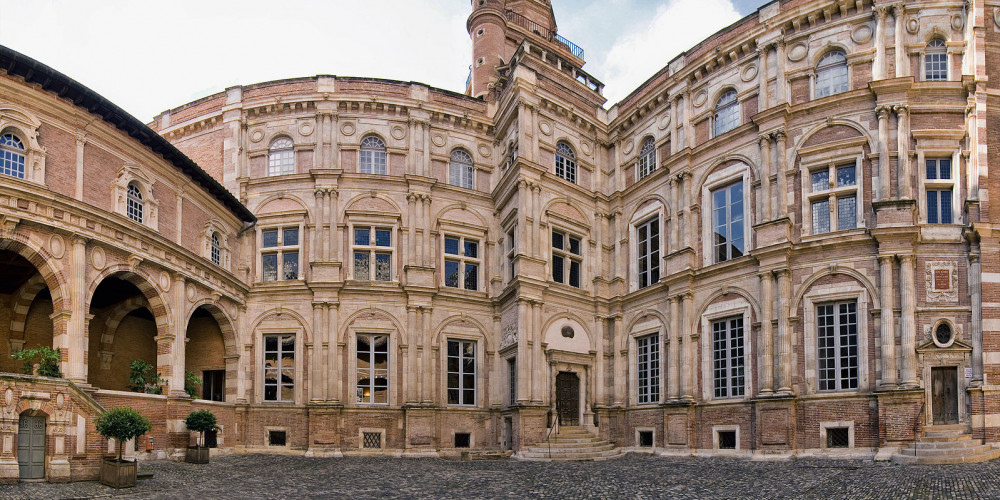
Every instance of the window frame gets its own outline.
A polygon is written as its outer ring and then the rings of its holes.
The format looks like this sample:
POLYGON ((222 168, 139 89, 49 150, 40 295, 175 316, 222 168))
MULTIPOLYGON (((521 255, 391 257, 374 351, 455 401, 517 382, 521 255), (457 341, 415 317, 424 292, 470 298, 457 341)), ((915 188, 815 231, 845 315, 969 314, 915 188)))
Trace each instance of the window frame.
POLYGON ((809 220, 807 235, 822 235, 860 228, 864 228, 862 206, 861 185, 863 178, 861 158, 856 157, 839 160, 831 160, 820 163, 809 163, 803 162, 802 168, 803 176, 809 182, 803 182, 803 187, 806 191, 803 201, 803 220, 809 220), (848 199, 854 197, 854 223, 852 227, 841 227, 841 200, 848 199), (822 202, 826 202, 827 231, 817 231, 815 205, 822 202), (854 184, 839 185, 838 172, 845 168, 854 168, 854 184), (819 172, 827 172, 827 184, 825 189, 816 189, 812 181, 812 176, 819 172))
POLYGON ((857 300, 847 299, 849 300, 827 301, 814 304, 816 321, 813 333, 816 339, 817 381, 817 391, 823 393, 832 393, 859 390, 860 382, 860 371, 865 368, 861 364, 861 353, 859 352, 860 336, 857 300), (831 316, 834 324, 828 325, 834 333, 830 336, 833 343, 832 349, 834 366, 832 380, 823 378, 820 365, 824 358, 820 352, 820 324, 824 315, 820 315, 820 308, 832 307, 831 316), (845 336, 842 331, 845 324, 841 322, 845 313, 843 306, 854 306, 853 316, 855 357, 854 366, 856 373, 854 377, 843 376, 843 370, 848 369, 843 366, 845 359, 850 359, 850 355, 845 356, 843 352, 845 345, 841 343, 845 336), (833 382, 834 388, 828 388, 823 387, 824 382, 833 382), (853 382, 854 387, 849 386, 853 382))
POLYGON ((579 167, 575 150, 571 144, 565 140, 560 140, 556 143, 555 154, 555 175, 558 177, 574 184, 578 184, 578 179, 579 167), (560 147, 564 147, 565 151, 560 151, 560 147))
POLYGON ((728 402, 752 399, 758 386, 754 377, 755 361, 755 350, 753 326, 753 315, 755 311, 747 299, 742 296, 737 296, 726 300, 714 300, 707 306, 698 319, 701 331, 700 345, 702 352, 709 353, 701 359, 701 373, 702 379, 709 382, 702 384, 702 399, 706 401, 717 401, 728 402), (743 328, 743 395, 720 397, 715 396, 714 374, 713 323, 718 321, 732 319, 738 317, 742 318, 743 328))
POLYGON ((660 214, 656 213, 653 217, 648 217, 638 223, 634 224, 632 228, 635 233, 635 244, 636 248, 634 253, 636 257, 635 264, 636 268, 635 285, 636 290, 652 286, 659 282, 661 269, 663 246, 663 234, 660 214), (644 227, 648 236, 651 229, 655 228, 657 235, 647 237, 645 241, 639 236, 644 227), (646 244, 647 251, 643 253, 641 247, 644 241, 649 242, 655 237, 655 250, 650 242, 646 244), (647 283, 643 285, 643 277, 647 278, 647 283), (645 258, 646 264, 645 269, 642 264, 645 258))
MULTIPOLYGON (((702 185, 701 192, 702 207, 708 207, 702 211, 702 234, 714 235, 714 228, 712 196, 715 191, 722 188, 727 188, 737 182, 743 182, 743 254, 740 258, 749 254, 753 249, 750 229, 754 223, 755 211, 747 208, 752 206, 750 202, 750 193, 747 187, 750 183, 750 167, 744 163, 739 162, 709 175, 702 185)), ((703 266, 708 266, 730 262, 733 258, 719 262, 715 261, 715 247, 714 238, 710 237, 702 238, 703 266)))
POLYGON ((285 283, 304 280, 303 265, 303 252, 305 248, 303 225, 299 223, 284 224, 276 223, 258 226, 257 237, 258 257, 257 261, 259 265, 258 278, 259 283, 285 283), (296 252, 296 279, 279 279, 283 275, 284 254, 296 252), (265 280, 264 255, 276 255, 278 267, 277 272, 279 273, 274 280, 265 280), (264 232, 277 231, 278 235, 278 245, 271 247, 264 247, 264 232), (298 241, 296 245, 285 245, 284 238, 286 229, 296 229, 298 233, 298 241))
POLYGON ((256 334, 255 356, 258 361, 256 377, 257 382, 255 392, 257 401, 263 404, 271 405, 292 404, 302 401, 303 384, 300 383, 303 375, 302 356, 305 333, 301 328, 259 328, 256 334), (293 384, 293 400, 266 400, 264 367, 265 355, 265 337, 273 335, 293 335, 295 342, 293 352, 295 378, 293 384))
POLYGON ((715 101, 712 111, 712 124, 713 138, 718 137, 739 127, 742 123, 739 95, 737 89, 732 87, 728 87, 720 92, 715 101), (730 95, 732 96, 732 102, 727 101, 730 95), (723 102, 724 98, 727 102, 723 102))
POLYGON ((25 145, 25 141, 12 131, 5 130, 0 135, 0 174, 10 177, 20 179, 27 179, 28 171, 28 149, 25 145), (4 144, 4 139, 8 137, 17 143, 11 144, 4 144), (21 168, 19 172, 15 171, 17 167, 21 168), (18 173, 21 175, 14 175, 18 173))
POLYGON ((135 181, 130 181, 126 187, 126 200, 125 204, 126 212, 126 216, 131 220, 140 224, 144 224, 146 219, 146 207, 141 187, 139 183, 135 181))
POLYGON ((584 250, 587 238, 563 227, 550 224, 549 238, 549 247, 550 251, 548 281, 584 290, 584 250), (562 260, 561 268, 563 279, 562 281, 557 280, 555 275, 557 258, 562 260), (578 264, 577 279, 579 285, 572 285, 572 271, 574 262, 578 264), (554 234, 561 234, 563 241, 563 248, 556 248, 554 242, 554 234), (578 243, 579 253, 572 253, 570 242, 575 239, 578 243))
POLYGON ((441 247, 441 277, 442 285, 448 289, 478 291, 482 290, 482 274, 484 259, 484 237, 471 236, 458 232, 442 228, 440 239, 441 247), (456 287, 448 284, 447 266, 449 262, 456 262, 459 267, 459 283, 456 287), (466 272, 469 265, 476 266, 476 277, 475 288, 468 288, 466 272), (448 239, 457 239, 459 254, 447 253, 447 243, 448 239), (477 248, 476 257, 467 257, 467 240, 475 242, 477 248))
MULTIPOLYGON (((920 194, 921 223, 930 225, 941 226, 961 224, 963 219, 959 197, 960 189, 960 176, 958 170, 960 164, 957 160, 957 154, 950 152, 943 154, 935 154, 931 151, 920 151, 918 155, 921 185, 920 194), (950 207, 952 219, 948 222, 942 222, 940 210, 944 205, 938 202, 937 207, 939 211, 937 215, 937 221, 931 222, 931 213, 930 192, 939 193, 943 191, 950 191, 951 200, 950 207), (950 161, 950 179, 928 179, 927 172, 930 161, 938 162, 935 167, 938 178, 940 175, 940 162, 944 160, 950 161)), ((940 200, 939 194, 934 198, 940 200)))
POLYGON ((389 157, 387 144, 385 140, 377 134, 370 133, 363 136, 359 144, 358 173, 370 175, 388 175, 389 169, 389 157), (370 145, 366 145, 366 142, 372 139, 377 140, 380 146, 370 145), (366 153, 370 156, 366 160, 366 153), (380 173, 379 166, 383 170, 380 173))
MULTIPOLYGON (((853 282, 821 285, 815 285, 801 299, 800 304, 792 304, 790 311, 802 306, 803 318, 805 365, 805 394, 842 394, 860 393, 870 390, 870 383, 868 369, 868 351, 871 333, 869 322, 869 299, 868 290, 858 282, 853 282), (858 383, 857 389, 846 389, 835 391, 819 390, 818 352, 817 305, 854 301, 857 305, 856 309, 857 323, 858 383)), ((871 303, 877 305, 873 298, 871 303)))
MULTIPOLYGON (((380 331, 376 329, 365 329, 361 331, 354 331, 352 328, 349 332, 352 346, 351 351, 351 366, 353 375, 351 379, 354 396, 351 400, 354 405, 366 407, 371 406, 388 406, 393 404, 392 389, 394 376, 393 361, 393 355, 395 343, 394 335, 387 331, 380 331), (358 365, 358 339, 362 336, 373 338, 382 336, 386 337, 386 359, 385 378, 386 402, 360 401, 359 390, 364 387, 360 383, 360 369, 358 365)), ((373 360, 370 364, 369 376, 371 392, 368 397, 373 400, 375 396, 374 390, 376 386, 373 380, 378 377, 373 360)), ((376 351, 370 350, 370 359, 374 359, 376 351)))
POLYGON ((273 138, 269 144, 267 156, 267 177, 271 177, 285 175, 297 174, 295 156, 295 145, 293 140, 288 135, 280 135, 273 138))
POLYGON ((921 70, 920 74, 923 81, 933 82, 942 81, 948 81, 951 73, 950 68, 950 59, 946 40, 940 36, 933 36, 924 46, 924 50, 920 57, 921 65, 921 70), (933 56, 942 56, 944 61, 933 61, 934 64, 940 62, 943 66, 943 74, 935 69, 932 77, 930 65, 933 63, 930 59, 933 56), (942 44, 931 46, 936 42, 940 42, 942 44))
POLYGON ((444 401, 447 406, 470 407, 479 406, 479 398, 480 392, 478 388, 480 382, 479 378, 480 358, 480 342, 476 339, 448 334, 446 338, 444 367, 445 381, 443 385, 445 389, 444 401), (471 374, 473 382, 471 390, 472 396, 472 403, 465 403, 464 392, 470 390, 464 382, 464 377, 470 374, 465 372, 465 368, 462 362, 464 358, 462 347, 467 344, 471 344, 474 348, 471 358, 473 366, 471 374), (451 343, 457 343, 459 347, 459 372, 453 372, 450 368, 450 361, 453 357, 450 352, 451 343), (454 389, 459 391, 459 402, 451 403, 451 393, 454 389), (457 373, 459 382, 458 387, 452 387, 451 378, 452 373, 457 373))
POLYGON ((846 50, 840 47, 836 47, 826 51, 818 58, 816 63, 813 68, 813 78, 812 87, 813 99, 819 99, 851 91, 850 67, 846 50), (824 60, 833 55, 840 53, 843 57, 843 61, 838 61, 824 64, 824 60), (828 86, 820 87, 821 79, 826 75, 830 75, 830 80, 828 86), (839 75, 833 73, 842 67, 843 69, 843 81, 838 81, 834 79, 839 75))
POLYGON ((654 138, 648 135, 642 142, 636 157, 636 182, 653 173, 657 169, 656 160, 657 152, 654 138))
POLYGON ((663 394, 662 379, 665 371, 663 364, 664 354, 663 343, 664 339, 661 331, 656 330, 647 332, 633 336, 632 343, 634 348, 633 365, 635 369, 635 401, 637 405, 648 405, 659 404, 662 400, 663 394), (647 390, 644 398, 643 387, 647 390), (642 359, 645 353, 646 359, 642 359), (645 344, 645 351, 642 350, 645 344), (646 376, 642 377, 645 371, 646 376))
POLYGON ((744 322, 744 318, 742 314, 733 316, 719 318, 710 320, 711 344, 712 369, 713 373, 712 381, 713 399, 733 399, 744 398, 746 394, 747 380, 751 375, 747 373, 746 366, 747 355, 746 351, 747 329, 748 325, 744 322), (720 358, 719 340, 715 335, 720 331, 717 327, 722 325, 723 340, 724 346, 722 350, 724 358, 720 358), (735 337, 734 331, 738 328, 733 324, 738 321, 740 347, 736 348, 732 347, 735 337), (719 363, 724 361, 725 365, 721 370, 725 372, 720 379, 719 372, 719 363), (738 359, 740 375, 734 375, 735 365, 738 359), (733 354, 733 349, 740 349, 739 356, 733 354), (726 382, 724 387, 720 386, 720 380, 726 382))
POLYGON ((456 148, 450 153, 449 168, 449 177, 448 181, 450 185, 467 189, 475 189, 475 174, 476 170, 473 155, 463 148, 456 148), (456 156, 465 155, 469 161, 465 162, 456 160, 456 156), (456 177, 458 181, 456 184, 456 177))
POLYGON ((364 281, 376 283, 393 283, 398 281, 397 275, 396 248, 399 238, 396 224, 364 220, 366 221, 353 221, 349 224, 350 252, 350 279, 358 281, 364 281), (385 280, 377 279, 376 263, 378 254, 389 254, 389 279, 385 280), (357 266, 355 253, 366 252, 368 256, 368 278, 361 278, 357 276, 357 266), (369 231, 369 245, 356 245, 356 230, 366 227, 369 231), (388 230, 390 234, 390 246, 377 246, 377 231, 383 231, 388 230))

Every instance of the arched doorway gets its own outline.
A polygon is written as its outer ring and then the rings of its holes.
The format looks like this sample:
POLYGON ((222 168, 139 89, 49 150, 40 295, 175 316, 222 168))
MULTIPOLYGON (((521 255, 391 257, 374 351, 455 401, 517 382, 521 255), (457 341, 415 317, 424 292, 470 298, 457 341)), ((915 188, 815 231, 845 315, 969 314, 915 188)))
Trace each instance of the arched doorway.
POLYGON ((43 479, 45 475, 46 428, 46 417, 42 414, 35 415, 30 412, 23 412, 19 418, 17 455, 20 479, 43 479))
POLYGON ((10 355, 23 349, 39 347, 52 347, 54 332, 51 316, 53 312, 53 302, 47 286, 42 276, 33 264, 21 255, 10 250, 0 250, 0 267, 3 271, 0 275, 0 371, 20 373, 24 370, 23 363, 12 359, 10 355))
POLYGON ((197 387, 192 396, 198 399, 217 401, 225 401, 226 369, 226 347, 222 327, 209 306, 199 306, 192 314, 189 320, 187 330, 187 342, 185 348, 185 370, 201 379, 201 386, 197 387))
POLYGON ((108 276, 96 287, 90 302, 89 349, 88 382, 98 388, 125 391, 138 389, 129 382, 132 361, 140 361, 152 367, 149 373, 147 391, 156 393, 155 373, 157 375, 157 324, 148 301, 138 287, 131 282, 118 276, 108 276))

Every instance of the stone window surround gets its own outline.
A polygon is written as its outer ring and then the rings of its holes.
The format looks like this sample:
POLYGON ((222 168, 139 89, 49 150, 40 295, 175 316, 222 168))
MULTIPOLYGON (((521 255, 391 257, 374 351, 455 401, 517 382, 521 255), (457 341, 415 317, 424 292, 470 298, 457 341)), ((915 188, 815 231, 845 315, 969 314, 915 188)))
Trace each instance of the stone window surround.
POLYGON ((637 182, 652 174, 657 168, 657 147, 655 138, 648 134, 643 137, 638 146, 635 161, 635 181, 637 182), (645 174, 641 173, 640 164, 647 156, 649 160, 645 174), (641 154, 643 148, 648 141, 652 144, 652 149, 645 154, 641 154))
POLYGON ((482 335, 477 331, 463 328, 457 329, 452 326, 446 328, 442 335, 444 339, 439 355, 441 365, 439 386, 441 395, 440 400, 442 405, 451 407, 472 408, 484 407, 486 391, 480 389, 484 382, 484 352, 485 346, 482 335), (475 343, 474 367, 475 383, 475 405, 456 403, 448 403, 448 383, 447 378, 448 374, 447 363, 448 356, 446 343, 451 340, 460 341, 470 341, 475 343))
POLYGON ((289 328, 258 328, 254 334, 257 340, 253 342, 254 354, 254 359, 258 360, 256 366, 254 394, 254 399, 260 404, 271 406, 294 405, 304 401, 303 388, 304 384, 302 382, 304 374, 303 357, 305 338, 305 333, 302 327, 291 327, 289 328), (263 338, 268 335, 294 335, 295 339, 294 355, 295 367, 294 401, 265 401, 264 396, 264 343, 263 338))
POLYGON ((737 182, 743 182, 743 215, 744 243, 743 256, 748 255, 752 249, 751 228, 755 223, 754 211, 751 196, 749 166, 744 163, 740 162, 713 173, 705 178, 701 188, 702 226, 702 238, 703 266, 708 267, 729 262, 735 259, 715 263, 714 258, 712 212, 712 192, 737 182))
POLYGON ((270 177, 293 174, 297 173, 295 142, 288 134, 281 133, 273 137, 269 143, 267 150, 266 176, 270 177), (282 161, 282 156, 285 152, 289 153, 290 165, 288 171, 283 171, 282 167, 286 166, 282 161), (276 159, 279 167, 277 171, 272 171, 272 156, 276 159), (287 146, 282 145, 278 147, 275 145, 280 141, 286 141, 291 144, 287 146))
POLYGON ((919 184, 918 197, 918 224, 928 224, 927 189, 933 189, 952 188, 952 224, 934 224, 936 225, 961 225, 964 220, 963 206, 965 201, 961 195, 962 187, 962 168, 960 148, 958 141, 938 140, 936 145, 929 144, 925 146, 919 137, 916 152, 917 159, 916 164, 919 184), (926 179, 926 163, 927 159, 951 159, 951 179, 946 180, 936 179, 930 180, 926 179), (942 144, 944 142, 954 142, 953 147, 948 147, 942 144))
POLYGON ((702 402, 709 403, 713 401, 723 402, 746 401, 754 397, 756 393, 756 387, 754 375, 755 357, 754 342, 756 331, 751 320, 751 305, 744 297, 738 298, 715 303, 708 306, 702 314, 700 319, 701 327, 701 352, 705 353, 701 360, 701 374, 702 380, 707 382, 702 384, 702 402), (739 316, 743 317, 744 333, 744 395, 735 397, 715 398, 714 391, 713 362, 712 339, 712 322, 734 317, 739 316))
MULTIPOLYGON (((965 47, 966 41, 961 39, 950 40, 946 33, 952 31, 950 27, 945 28, 941 28, 937 26, 930 26, 925 37, 919 43, 906 44, 907 54, 910 56, 917 56, 919 60, 919 73, 914 75, 915 81, 922 82, 939 82, 952 81, 955 76, 953 65, 957 57, 960 59, 965 55, 965 47), (947 76, 945 80, 926 80, 926 61, 927 45, 936 38, 944 41, 946 48, 946 62, 947 76)), ((962 37, 965 35, 959 32, 958 37, 962 37)))
MULTIPOLYGON (((231 252, 226 231, 222 223, 216 219, 211 219, 206 223, 203 235, 204 257, 210 262, 214 263, 211 258, 212 246, 212 233, 218 233, 220 246, 220 261, 217 265, 226 269, 230 269, 231 256, 231 252)), ((301 241, 301 232, 300 234, 300 243, 301 241)))
MULTIPOLYGON (((267 285, 273 283, 305 282, 305 270, 303 265, 305 261, 305 225, 302 214, 284 214, 274 216, 266 215, 258 218, 258 223, 255 227, 256 231, 257 261, 256 260, 255 286, 267 285), (297 246, 298 256, 298 277, 294 280, 286 280, 280 279, 265 282, 263 278, 263 263, 262 258, 265 253, 272 253, 276 247, 279 254, 284 250, 294 248, 285 246, 283 240, 281 246, 264 249, 263 244, 263 231, 279 230, 279 235, 283 238, 281 231, 286 228, 298 228, 299 241, 297 246)), ((282 278, 282 260, 278 258, 278 278, 282 278)))
POLYGON ((820 448, 825 449, 838 450, 835 448, 828 448, 827 443, 827 430, 830 428, 847 428, 849 442, 848 449, 852 449, 855 448, 855 428, 854 421, 821 421, 819 425, 820 448))
POLYGON ((380 446, 379 450, 386 450, 386 430, 383 428, 358 428, 358 447, 360 451, 369 450, 373 450, 376 448, 364 448, 364 435, 367 433, 377 433, 381 435, 380 440, 380 446))
POLYGON ((395 329, 371 327, 358 328, 352 325, 347 331, 348 355, 349 360, 346 373, 348 373, 349 395, 346 400, 347 406, 358 407, 392 407, 394 403, 395 384, 398 379, 398 372, 395 359, 398 354, 398 334, 395 329), (388 360, 387 403, 360 403, 356 401, 357 385, 357 345, 356 338, 360 335, 385 335, 389 337, 387 351, 388 360))
POLYGON ((589 236, 589 228, 577 221, 564 217, 559 214, 546 210, 544 216, 543 222, 540 226, 543 234, 535 237, 539 239, 539 245, 543 250, 546 261, 547 282, 564 285, 569 289, 576 290, 587 290, 591 275, 588 271, 588 263, 593 261, 593 251, 591 251, 591 240, 589 236), (564 273, 565 283, 554 282, 552 275, 553 249, 551 236, 553 231, 563 233, 564 237, 564 250, 560 251, 566 261, 564 273), (580 286, 576 287, 569 285, 570 255, 576 255, 576 259, 580 262, 580 286), (569 240, 571 236, 580 239, 580 255, 572 254, 569 250, 569 240))
POLYGON ((264 426, 264 432, 265 440, 264 438, 265 447, 274 448, 290 449, 290 439, 291 433, 289 427, 279 426, 264 426), (286 437, 285 445, 271 445, 270 442, 269 435, 271 431, 284 432, 286 437))
POLYGON ((473 429, 464 429, 452 428, 450 431, 450 438, 451 448, 456 449, 461 449, 454 446, 455 440, 455 435, 461 433, 468 434, 469 438, 469 444, 468 449, 475 449, 475 442, 476 434, 473 429))
POLYGON ((487 286, 484 282, 490 256, 487 253, 488 246, 487 232, 486 228, 447 221, 439 221, 438 236, 441 251, 438 264, 441 271, 440 282, 443 290, 456 291, 485 294, 487 286), (464 289, 464 272, 460 272, 460 287, 445 287, 444 265, 445 259, 457 260, 463 263, 467 261, 478 263, 479 268, 477 286, 475 290, 464 289), (462 242, 460 249, 463 255, 445 254, 444 249, 445 236, 461 238, 462 242), (474 240, 478 242, 478 256, 474 259, 468 259, 464 256, 464 239, 474 240))
POLYGON ((802 297, 804 349, 805 363, 805 389, 802 394, 853 394, 867 392, 870 388, 868 350, 871 333, 869 325, 869 299, 867 289, 856 282, 814 286, 807 294, 802 297), (827 391, 818 391, 818 375, 817 316, 816 309, 818 305, 833 302, 850 301, 857 300, 858 367, 858 389, 827 391))
POLYGON ((855 229, 865 229, 864 210, 864 178, 863 164, 864 154, 863 145, 867 143, 865 137, 857 137, 846 140, 830 142, 819 146, 801 149, 798 153, 800 160, 800 175, 803 180, 802 185, 801 207, 803 239, 809 236, 824 236, 837 233, 841 230, 833 230, 833 225, 837 220, 835 211, 831 215, 831 232, 814 234, 812 226, 812 210, 811 203, 814 199, 833 194, 839 197, 853 190, 856 197, 856 220, 855 229), (854 187, 835 187, 814 195, 811 189, 810 173, 819 169, 833 167, 832 172, 838 167, 845 166, 854 160, 856 183, 854 187))
POLYGON ((158 201, 152 196, 152 188, 155 181, 142 167, 133 163, 125 163, 119 171, 115 181, 113 181, 112 189, 115 199, 115 212, 119 214, 133 224, 139 224, 158 231, 158 201), (129 217, 127 209, 128 201, 128 189, 129 185, 135 185, 142 197, 143 209, 143 221, 139 222, 129 217))
POLYGON ((741 431, 739 425, 712 425, 712 446, 714 451, 720 454, 733 453, 737 453, 741 451, 741 431), (736 444, 735 449, 721 449, 719 441, 719 432, 730 432, 734 431, 736 438, 736 444))
POLYGON ((628 363, 627 368, 629 384, 633 389, 628 392, 628 400, 629 406, 636 406, 643 407, 659 405, 664 399, 667 387, 666 383, 667 369, 666 363, 667 359, 667 342, 666 327, 658 321, 650 320, 633 326, 628 338, 628 363), (638 403, 638 364, 637 339, 650 335, 658 335, 659 359, 659 399, 646 403, 638 403))
MULTIPOLYGON (((840 92, 835 92, 819 98, 824 98, 852 91, 852 59, 850 53, 847 48, 838 44, 828 43, 813 53, 817 54, 811 66, 806 72, 809 78, 810 97, 810 101, 818 99, 816 96, 816 87, 818 75, 818 66, 823 57, 831 53, 838 51, 842 52, 845 57, 844 65, 847 71, 846 79, 847 85, 847 90, 840 92)), ((833 69, 832 65, 824 69, 833 69)))
MULTIPOLYGON (((448 170, 448 184, 457 187, 476 190, 476 174, 478 170, 475 164, 474 156, 469 152, 472 150, 463 146, 459 146, 452 149, 449 155, 448 170), (470 181, 471 185, 466 186, 461 183, 457 184, 452 183, 452 168, 464 168, 466 167, 471 168, 472 177, 470 181), (468 163, 455 162, 456 153, 461 153, 468 155, 469 161, 468 163)), ((461 179, 465 172, 461 172, 458 177, 461 179)))
POLYGON ((504 284, 508 284, 512 282, 516 275, 516 270, 514 262, 518 253, 516 246, 517 232, 517 224, 513 222, 503 227, 503 239, 500 246, 504 249, 504 253, 505 257, 503 266, 505 270, 503 274, 503 280, 504 284))
MULTIPOLYGON (((571 182, 561 177, 555 175, 555 157, 557 150, 557 143, 562 142, 568 144, 574 153, 573 161, 576 163, 576 182, 570 183, 582 187, 589 190, 591 186, 581 184, 581 173, 586 171, 591 179, 590 183, 593 183, 593 175, 596 169, 595 165, 590 161, 585 159, 585 155, 582 154, 582 148, 577 142, 575 137, 565 136, 559 136, 559 138, 554 140, 549 140, 544 136, 540 136, 538 140, 538 149, 551 152, 552 156, 552 170, 547 170, 546 174, 566 182, 571 182)), ((553 136, 558 132, 554 131, 553 136)), ((514 139, 515 144, 518 139, 514 139)))
POLYGON ((939 348, 948 348, 952 346, 961 334, 962 330, 952 318, 940 318, 933 322, 928 333, 932 342, 939 348), (951 337, 949 341, 944 343, 938 341, 936 330, 941 324, 945 324, 949 326, 951 330, 951 337))
POLYGON ((741 107, 742 103, 739 90, 735 86, 727 85, 722 88, 716 95, 710 110, 711 123, 711 138, 719 137, 729 132, 738 128, 742 125, 743 119, 741 107), (736 120, 735 124, 730 128, 723 130, 719 130, 718 117, 718 111, 725 108, 728 112, 731 106, 735 110, 736 120), (735 93, 734 101, 720 108, 719 104, 723 97, 730 92, 735 93))
POLYGON ((630 260, 631 264, 635 266, 635 270, 628 273, 629 290, 639 290, 638 267, 638 246, 637 227, 656 217, 659 221, 660 257, 659 267, 661 277, 665 268, 665 257, 670 250, 667 246, 666 233, 666 209, 661 203, 656 202, 633 214, 628 225, 628 233, 629 254, 633 256, 630 260))
MULTIPOLYGON (((12 134, 19 139, 24 147, 25 165, 25 177, 19 180, 41 184, 45 184, 46 160, 46 149, 41 146, 37 139, 41 122, 31 114, 15 105, 3 103, 0 107, 0 134, 8 133, 12 134)), ((78 149, 82 146, 78 139, 78 149)))
POLYGON ((656 439, 657 435, 655 427, 636 427, 634 430, 634 446, 632 447, 632 451, 647 450, 654 450, 657 448, 656 443, 656 439), (640 444, 640 432, 652 432, 652 446, 648 447, 642 447, 640 444))
POLYGON ((358 280, 354 275, 354 230, 356 226, 363 226, 372 228, 372 237, 374 237, 374 228, 388 228, 392 236, 391 246, 387 247, 379 247, 369 246, 364 248, 372 249, 377 248, 381 251, 390 253, 390 281, 379 281, 374 279, 374 261, 369 262, 371 272, 369 281, 377 283, 399 283, 398 272, 399 266, 397 260, 400 254, 398 250, 400 241, 399 218, 395 214, 389 215, 364 215, 352 214, 346 224, 345 234, 348 239, 349 246, 345 266, 348 280, 358 280))

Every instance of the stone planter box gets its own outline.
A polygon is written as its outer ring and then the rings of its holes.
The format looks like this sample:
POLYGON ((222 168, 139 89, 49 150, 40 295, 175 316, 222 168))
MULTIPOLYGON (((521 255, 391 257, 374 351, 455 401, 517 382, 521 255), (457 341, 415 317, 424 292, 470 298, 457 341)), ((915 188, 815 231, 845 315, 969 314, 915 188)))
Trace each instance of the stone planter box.
POLYGON ((189 463, 202 464, 209 464, 210 448, 206 447, 188 447, 186 451, 186 457, 185 461, 189 463))
POLYGON ((101 461, 100 476, 102 484, 115 488, 127 488, 136 486, 137 469, 137 465, 136 461, 122 461, 120 462, 116 459, 110 459, 106 458, 101 461))

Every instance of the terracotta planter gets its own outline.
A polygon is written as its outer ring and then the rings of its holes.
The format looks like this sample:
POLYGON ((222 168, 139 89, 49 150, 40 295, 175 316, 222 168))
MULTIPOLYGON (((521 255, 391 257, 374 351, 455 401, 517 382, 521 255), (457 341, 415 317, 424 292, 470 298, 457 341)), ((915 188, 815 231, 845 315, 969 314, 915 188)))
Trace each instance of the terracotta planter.
POLYGON ((136 486, 137 469, 137 465, 136 461, 124 461, 119 462, 117 459, 104 458, 101 463, 100 474, 102 484, 115 488, 127 488, 136 486))
POLYGON ((202 464, 209 464, 210 448, 206 447, 188 447, 186 451, 186 457, 185 461, 189 463, 202 464))

